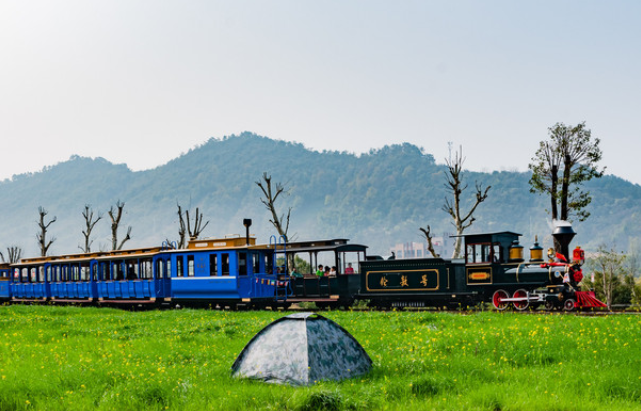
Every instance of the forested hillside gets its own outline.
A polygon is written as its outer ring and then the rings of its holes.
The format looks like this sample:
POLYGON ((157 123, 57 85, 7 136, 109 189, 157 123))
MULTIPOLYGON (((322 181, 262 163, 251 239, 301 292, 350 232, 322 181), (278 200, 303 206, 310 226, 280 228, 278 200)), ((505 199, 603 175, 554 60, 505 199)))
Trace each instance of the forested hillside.
MULTIPOLYGON (((124 165, 115 165, 103 159, 73 157, 67 161, 44 169, 40 172, 15 176, 0 183, 0 250, 12 245, 21 246, 28 257, 38 253, 36 240, 38 207, 42 206, 58 220, 50 227, 50 235, 56 238, 49 254, 79 252, 84 224, 82 213, 85 203, 104 216, 95 229, 93 249, 110 249, 110 221, 106 211, 119 200, 126 203, 121 229, 123 236, 127 226, 132 226, 132 239, 126 247, 157 245, 166 239, 176 239, 178 230, 177 203, 184 208, 199 208, 210 222, 203 235, 212 237, 243 233, 242 218, 253 218, 252 232, 265 243, 274 232, 269 222, 269 214, 260 201, 261 192, 255 183, 266 172, 290 188, 290 196, 280 198, 277 204, 283 213, 291 205, 292 211, 290 233, 298 239, 341 237, 369 245, 372 253, 387 254, 390 247, 399 242, 421 241, 419 227, 430 224, 436 236, 452 230, 449 217, 441 208, 446 195, 443 159, 436 161, 429 152, 410 144, 388 146, 359 156, 348 153, 310 151, 302 145, 273 140, 248 133, 219 140, 212 139, 200 146, 153 170, 133 172, 124 165)), ((492 186, 488 200, 479 207, 470 232, 511 230, 524 234, 522 241, 527 248, 537 234, 545 247, 550 230, 546 212, 547 198, 529 193, 529 173, 503 172, 464 174, 469 187, 463 196, 471 201, 476 181, 492 186)), ((641 187, 613 176, 607 176, 586 184, 594 199, 588 210, 593 214, 585 223, 576 223, 577 241, 589 249, 604 243, 626 251, 630 243, 635 247, 641 235, 641 187)))

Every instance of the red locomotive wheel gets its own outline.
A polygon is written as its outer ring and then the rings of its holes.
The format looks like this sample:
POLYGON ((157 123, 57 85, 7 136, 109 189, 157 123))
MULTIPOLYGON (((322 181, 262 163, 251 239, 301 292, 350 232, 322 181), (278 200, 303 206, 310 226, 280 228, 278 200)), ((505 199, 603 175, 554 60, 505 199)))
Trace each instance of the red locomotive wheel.
POLYGON ((508 308, 510 304, 508 303, 510 302, 505 302, 502 300, 509 298, 509 294, 504 290, 496 290, 492 298, 492 302, 494 306, 497 310, 502 311, 508 308))
MULTIPOLYGON (((521 311, 522 311, 526 310, 529 306, 529 301, 525 300, 521 301, 514 301, 513 304, 516 310, 521 311)), ((513 298, 527 298, 527 291, 523 289, 518 289, 520 290, 515 291, 513 295, 513 298)))

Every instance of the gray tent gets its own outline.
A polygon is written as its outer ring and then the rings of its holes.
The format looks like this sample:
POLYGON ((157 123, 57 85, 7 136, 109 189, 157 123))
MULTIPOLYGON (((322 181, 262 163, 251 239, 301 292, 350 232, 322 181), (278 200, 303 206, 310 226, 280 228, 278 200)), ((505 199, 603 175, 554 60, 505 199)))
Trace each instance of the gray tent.
POLYGON ((344 329, 334 322, 322 316, 312 313, 297 313, 278 319, 260 331, 245 347, 232 366, 232 376, 259 379, 267 382, 286 383, 297 385, 309 385, 321 380, 340 380, 366 374, 371 370, 372 361, 359 343, 344 329))

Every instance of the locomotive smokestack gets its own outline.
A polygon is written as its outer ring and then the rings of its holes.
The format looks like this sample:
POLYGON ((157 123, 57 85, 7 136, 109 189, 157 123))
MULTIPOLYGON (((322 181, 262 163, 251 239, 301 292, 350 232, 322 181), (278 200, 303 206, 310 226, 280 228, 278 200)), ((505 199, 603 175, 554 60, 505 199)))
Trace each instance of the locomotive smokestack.
POLYGON ((554 239, 555 249, 566 257, 567 261, 572 261, 569 252, 569 245, 576 233, 568 223, 563 225, 558 225, 554 230, 552 235, 554 239))
POLYGON ((243 219, 243 225, 245 226, 246 230, 246 245, 250 246, 250 227, 252 224, 252 220, 250 219, 243 219))

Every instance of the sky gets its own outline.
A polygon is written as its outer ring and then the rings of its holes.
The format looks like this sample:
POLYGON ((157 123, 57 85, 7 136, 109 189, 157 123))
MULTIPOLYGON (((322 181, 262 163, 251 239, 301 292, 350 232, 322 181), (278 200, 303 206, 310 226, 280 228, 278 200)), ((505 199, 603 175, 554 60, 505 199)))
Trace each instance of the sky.
POLYGON ((605 171, 641 185, 641 168, 637 163, 641 149, 641 2, 617 0, 464 1, 238 0, 221 1, 127 0, 94 1, 78 0, 1 0, 0 5, 0 133, 2 144, 0 180, 25 172, 35 172, 75 155, 105 158, 114 163, 126 163, 133 171, 154 168, 209 140, 247 131, 275 139, 302 143, 308 149, 360 153, 403 142, 415 143, 442 164, 448 155, 448 142, 463 147, 465 169, 524 171, 550 127, 559 122, 571 125, 583 122, 601 142, 605 171))

